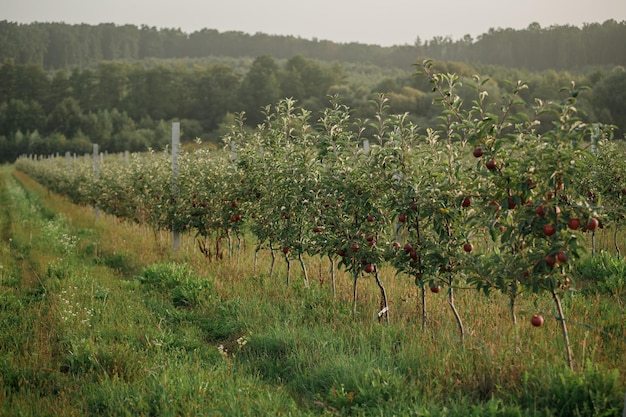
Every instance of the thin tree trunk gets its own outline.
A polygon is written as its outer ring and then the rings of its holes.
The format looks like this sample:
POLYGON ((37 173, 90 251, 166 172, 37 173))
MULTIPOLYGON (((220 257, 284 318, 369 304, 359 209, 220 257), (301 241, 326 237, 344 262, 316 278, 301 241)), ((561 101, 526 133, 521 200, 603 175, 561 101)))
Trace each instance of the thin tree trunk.
POLYGON ((239 265, 242 249, 242 238, 238 235, 240 234, 236 233, 237 246, 236 251, 236 255, 235 253, 236 259, 236 264, 239 265))
POLYGON ((298 255, 299 260, 302 270, 303 270, 304 280, 306 288, 309 288, 309 280, 306 266, 303 256, 301 252, 299 252, 298 255))
POLYGON ((454 302, 454 291, 452 287, 450 285, 449 294, 449 304, 452 310, 456 320, 459 329, 460 335, 460 340, 462 345, 464 344, 465 336, 465 332, 463 324, 460 316, 454 302))
POLYGON ((287 267, 286 283, 289 287, 290 281, 291 265, 290 260, 288 254, 285 254, 285 258, 287 267))
POLYGON ((231 230, 229 229, 227 229, 227 236, 228 250, 229 260, 233 261, 232 260, 233 254, 233 244, 231 230))
POLYGON ((380 310, 378 314, 379 322, 384 314, 386 319, 386 323, 389 324, 390 322, 389 313, 389 309, 388 305, 386 292, 384 287, 380 279, 379 280, 378 268, 375 267, 374 276, 381 293, 381 297, 380 310))
POLYGON ((593 257, 595 256, 596 236, 595 230, 592 231, 591 240, 591 256, 593 257))
POLYGON ((221 246, 221 241, 222 237, 219 231, 216 235, 215 240, 216 238, 215 245, 215 260, 222 259, 223 257, 221 246))
POLYGON ((422 284, 420 288, 421 290, 421 300, 422 312, 421 310, 422 318, 422 330, 424 331, 425 329, 427 316, 426 309, 426 293, 424 285, 422 284))
POLYGON ((514 325, 517 325, 517 319, 515 309, 515 303, 516 297, 512 295, 510 297, 510 308, 511 318, 514 325))
POLYGON ((335 271, 335 263, 333 258, 329 255, 330 265, 330 269, 331 281, 332 289, 333 299, 336 299, 336 290, 335 271))
POLYGON ((563 312, 561 301, 558 295, 554 289, 552 289, 552 293, 557 309, 559 316, 559 321, 561 322, 561 326, 566 347, 567 360, 569 368, 574 371, 573 353, 571 348, 567 326, 563 312))
POLYGON ((353 316, 356 316, 357 306, 357 281, 359 273, 356 271, 353 276, 353 316))
POLYGON ((516 298, 517 294, 510 294, 510 308, 511 318, 514 325, 515 341, 515 345, 516 351, 520 351, 519 329, 517 325, 517 318, 515 308, 516 298))
POLYGON ((618 260, 622 259, 621 258, 621 254, 620 247, 619 247, 617 235, 618 235, 618 224, 616 221, 615 226, 613 238, 616 251, 618 260))
POLYGON ((256 246, 253 259, 253 275, 256 276, 258 263, 258 252, 260 251, 261 247, 260 243, 259 245, 256 246))
POLYGON ((270 244, 271 263, 270 268, 270 272, 269 276, 271 280, 272 279, 275 267, 276 257, 274 250, 272 249, 271 242, 270 244))

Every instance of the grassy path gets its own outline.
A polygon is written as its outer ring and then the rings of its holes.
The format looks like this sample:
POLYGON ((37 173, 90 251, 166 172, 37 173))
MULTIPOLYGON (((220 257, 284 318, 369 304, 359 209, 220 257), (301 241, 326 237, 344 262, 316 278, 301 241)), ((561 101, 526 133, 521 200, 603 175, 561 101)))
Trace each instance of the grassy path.
MULTIPOLYGON (((282 390, 263 384, 253 376, 232 377, 230 361, 199 334, 193 335, 194 327, 186 325, 185 317, 171 317, 177 307, 163 294, 160 283, 144 283, 120 272, 119 257, 113 253, 101 255, 109 250, 100 240, 100 227, 85 210, 72 206, 32 184, 25 178, 15 179, 7 168, 2 168, 0 179, 0 263, 2 267, 0 333, 0 415, 64 416, 107 415, 276 415, 297 409, 295 402, 282 390), (115 269, 104 264, 119 261, 115 269), (180 338, 181 327, 187 335, 180 338)), ((152 269, 154 276, 165 273, 171 284, 189 278, 189 271, 166 264, 152 269)), ((129 270, 141 268, 138 261, 129 270)))

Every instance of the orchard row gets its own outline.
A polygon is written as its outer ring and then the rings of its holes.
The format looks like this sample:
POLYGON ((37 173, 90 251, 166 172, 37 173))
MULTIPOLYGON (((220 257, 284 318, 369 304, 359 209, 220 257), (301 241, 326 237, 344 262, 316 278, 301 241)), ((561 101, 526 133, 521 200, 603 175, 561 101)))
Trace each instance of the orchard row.
POLYGON ((607 140, 611 129, 583 124, 576 116, 575 100, 578 93, 572 85, 562 103, 535 102, 534 114, 521 114, 523 83, 516 83, 505 97, 494 101, 481 88, 485 81, 475 79, 476 101, 464 104, 456 94, 457 80, 453 74, 433 74, 427 62, 422 69, 432 82, 442 108, 440 130, 422 130, 403 115, 387 115, 387 101, 383 95, 372 103, 379 109, 374 120, 355 120, 347 107, 336 100, 312 126, 309 112, 287 99, 266 110, 266 122, 253 131, 244 128, 242 115, 224 140, 228 146, 222 153, 203 150, 180 153, 175 179, 169 154, 133 155, 130 161, 108 157, 95 179, 91 160, 68 162, 62 158, 42 161, 18 160, 17 167, 77 203, 96 206, 106 212, 159 229, 186 230, 197 234, 206 257, 220 256, 222 238, 231 242, 243 233, 253 234, 260 248, 300 261, 307 281, 305 255, 326 257, 354 275, 354 301, 359 277, 373 275, 386 305, 385 290, 377 275, 383 262, 412 277, 420 288, 447 288, 453 309, 453 288, 460 283, 485 291, 499 290, 511 298, 513 320, 515 299, 523 291, 547 291, 555 298, 570 286, 570 270, 590 241, 587 236, 600 227, 618 227, 626 200, 626 163, 615 155, 620 145, 607 140))

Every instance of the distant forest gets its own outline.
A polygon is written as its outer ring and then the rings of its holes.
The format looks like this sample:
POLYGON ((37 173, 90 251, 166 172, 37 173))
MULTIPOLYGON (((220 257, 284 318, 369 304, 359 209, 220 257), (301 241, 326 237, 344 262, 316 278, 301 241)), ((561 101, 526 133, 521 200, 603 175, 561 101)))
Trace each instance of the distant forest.
MULTIPOLYGON (((325 61, 368 63, 383 67, 409 68, 419 57, 429 57, 436 60, 465 62, 471 64, 489 64, 538 71, 550 69, 571 71, 599 65, 626 65, 626 21, 607 20, 603 23, 592 23, 579 27, 566 25, 543 28, 534 22, 524 30, 492 29, 474 39, 469 35, 457 40, 441 36, 423 41, 418 38, 414 44, 385 47, 355 43, 340 44, 329 41, 288 36, 277 36, 260 33, 252 35, 236 31, 219 32, 210 28, 187 34, 178 29, 162 29, 146 26, 103 24, 98 25, 53 23, 19 24, 0 20, 0 62, 10 58, 18 64, 36 64, 48 69, 83 67, 90 66, 104 60, 142 60, 148 58, 197 58, 210 56, 253 57, 268 55, 278 59, 287 59, 296 54, 325 61)), ((420 33, 417 23, 414 32, 420 33)))
MULTIPOLYGON (((19 24, 0 20, 0 163, 14 160, 19 154, 48 154, 58 152, 89 152, 92 143, 98 143, 103 151, 160 149, 168 143, 171 120, 180 120, 185 141, 198 137, 215 143, 238 112, 245 111, 247 124, 251 129, 263 121, 262 107, 276 103, 281 98, 290 97, 312 112, 313 121, 325 108, 331 95, 339 96, 357 118, 373 117, 374 109, 369 102, 376 94, 385 94, 390 100, 389 112, 405 114, 422 127, 437 127, 438 110, 432 103, 433 96, 427 79, 415 76, 415 64, 426 58, 433 58, 439 71, 456 73, 465 81, 477 74, 492 80, 486 85, 493 101, 510 90, 506 81, 527 81, 530 87, 525 93, 530 106, 535 97, 545 100, 560 99, 559 89, 571 85, 588 86, 591 90, 581 92, 578 105, 584 119, 616 125, 616 137, 622 137, 626 129, 626 23, 610 20, 600 24, 588 24, 580 28, 569 26, 542 27, 533 23, 525 30, 493 29, 474 40, 467 36, 459 40, 439 36, 427 41, 416 40, 415 44, 386 47, 354 43, 344 44, 285 36, 202 30, 188 35, 176 29, 158 29, 151 27, 49 23, 19 24)), ((473 92, 465 86, 460 94, 467 104, 471 102, 473 92)))

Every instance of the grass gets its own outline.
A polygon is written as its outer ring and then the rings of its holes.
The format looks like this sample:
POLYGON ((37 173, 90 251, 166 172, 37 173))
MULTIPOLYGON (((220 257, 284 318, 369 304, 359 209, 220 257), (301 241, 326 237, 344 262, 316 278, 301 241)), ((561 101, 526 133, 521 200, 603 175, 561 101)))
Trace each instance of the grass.
POLYGON ((326 261, 309 259, 312 285, 308 290, 297 277, 286 287, 282 264, 273 279, 268 278, 269 256, 260 256, 258 275, 252 274, 252 245, 249 241, 235 261, 206 262, 188 237, 179 253, 171 254, 166 233, 155 242, 152 232, 141 226, 128 224, 74 205, 46 191, 26 177, 4 166, 0 172, 0 309, 0 415, 368 415, 459 416, 621 416, 624 394, 626 327, 620 281, 612 274, 584 273, 584 262, 576 279, 581 290, 568 293, 563 302, 570 325, 577 372, 569 372, 551 299, 524 294, 519 302, 520 324, 512 326, 506 297, 495 294, 488 298, 471 290, 457 290, 457 306, 467 326, 468 336, 464 346, 459 345, 457 330, 445 294, 427 294, 428 323, 424 330, 420 326, 419 295, 411 280, 384 269, 381 274, 391 301, 391 325, 377 323, 378 289, 373 281, 365 277, 360 283, 357 315, 352 316, 350 277, 339 273, 337 299, 333 299, 326 261), (533 329, 528 320, 537 311, 546 317, 545 327, 533 329), (599 275, 613 286, 592 285, 599 275))

